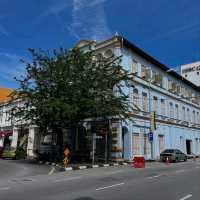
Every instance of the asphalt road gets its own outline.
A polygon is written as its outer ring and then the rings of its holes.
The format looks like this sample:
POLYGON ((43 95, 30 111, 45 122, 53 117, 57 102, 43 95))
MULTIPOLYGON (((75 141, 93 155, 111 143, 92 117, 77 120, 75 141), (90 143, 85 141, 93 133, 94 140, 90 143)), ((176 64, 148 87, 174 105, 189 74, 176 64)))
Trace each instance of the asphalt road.
POLYGON ((18 178, 13 181, 9 179, 6 181, 0 181, 0 200, 48 200, 105 200, 109 199, 122 200, 185 200, 200 200, 200 161, 195 162, 179 163, 168 165, 157 163, 148 164, 146 169, 135 169, 129 166, 121 166, 73 171, 56 173, 51 175, 48 175, 44 173, 18 178))
MULTIPOLYGON (((8 180, 13 180, 17 178, 21 178, 29 176, 32 176, 40 174, 48 174, 51 169, 51 166, 47 165, 40 165, 35 162, 26 160, 8 160, 0 159, 0 184, 5 181, 8 180)), ((1 200, 1 196, 0 199, 1 200)))

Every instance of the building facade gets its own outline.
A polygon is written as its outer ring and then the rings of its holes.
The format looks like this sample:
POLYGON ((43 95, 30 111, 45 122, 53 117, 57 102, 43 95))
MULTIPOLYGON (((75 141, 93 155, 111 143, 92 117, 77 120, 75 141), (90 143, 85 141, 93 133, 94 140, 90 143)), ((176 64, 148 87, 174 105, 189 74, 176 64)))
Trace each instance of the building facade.
POLYGON ((83 42, 83 44, 79 43, 79 46, 83 45, 86 48, 94 50, 98 53, 108 57, 113 54, 116 56, 121 56, 123 67, 133 73, 133 87, 126 88, 125 90, 130 99, 130 104, 134 106, 134 111, 131 116, 132 120, 126 120, 126 122, 122 122, 119 128, 120 132, 118 147, 122 149, 122 153, 117 155, 122 157, 126 160, 132 160, 133 157, 138 154, 143 155, 147 159, 157 159, 162 151, 167 148, 175 148, 180 150, 187 154, 200 154, 200 91, 197 86, 180 75, 167 67, 124 38, 117 36, 99 43, 93 42, 89 43, 83 42), (156 130, 151 130, 151 122, 150 124, 152 112, 156 112, 156 130), (153 132, 153 141, 150 141, 149 132, 153 132))
POLYGON ((181 67, 181 75, 193 83, 198 86, 200 86, 200 61, 196 62, 194 62, 189 64, 183 65, 181 67))
MULTIPOLYGON (((131 120, 127 118, 124 122, 115 120, 111 125, 110 146, 110 159, 115 160, 132 160, 135 155, 144 155, 145 159, 158 159, 160 154, 164 149, 171 148, 179 149, 187 154, 193 154, 200 155, 200 89, 196 85, 161 63, 157 60, 124 38, 119 36, 114 37, 101 42, 81 40, 76 46, 87 51, 93 50, 97 54, 109 57, 113 55, 121 57, 121 64, 124 68, 132 73, 132 86, 123 89, 129 96, 130 105, 134 107, 134 111, 130 115, 131 120), (155 118, 156 128, 152 126, 152 114, 155 114, 155 118), (152 131, 153 137, 148 136, 152 131)), ((6 120, 6 110, 9 106, 5 103, 0 106, 0 124, 1 130, 5 130, 9 126, 13 133, 12 140, 12 145, 17 147, 17 140, 20 134, 20 125, 6 120)), ((37 133, 38 135, 37 127, 32 126, 28 127, 24 124, 27 134, 27 152, 29 157, 34 156, 34 149, 36 149, 38 144, 37 133)))

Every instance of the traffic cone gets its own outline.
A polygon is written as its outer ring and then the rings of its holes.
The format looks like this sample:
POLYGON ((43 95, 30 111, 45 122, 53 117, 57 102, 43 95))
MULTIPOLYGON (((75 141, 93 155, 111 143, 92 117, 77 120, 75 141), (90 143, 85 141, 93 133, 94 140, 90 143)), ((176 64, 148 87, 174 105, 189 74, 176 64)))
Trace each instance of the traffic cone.
POLYGON ((166 165, 169 165, 170 162, 168 156, 166 159, 166 165))

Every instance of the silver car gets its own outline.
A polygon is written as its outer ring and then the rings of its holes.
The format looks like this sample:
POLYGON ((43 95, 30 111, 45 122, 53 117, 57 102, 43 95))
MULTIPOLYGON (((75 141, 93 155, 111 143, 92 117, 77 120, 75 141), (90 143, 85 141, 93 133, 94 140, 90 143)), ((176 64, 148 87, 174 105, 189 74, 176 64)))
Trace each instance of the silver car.
POLYGON ((175 149, 167 149, 163 151, 160 155, 160 159, 161 161, 166 162, 168 158, 169 163, 170 162, 176 162, 183 161, 187 161, 187 155, 180 151, 181 150, 175 149))

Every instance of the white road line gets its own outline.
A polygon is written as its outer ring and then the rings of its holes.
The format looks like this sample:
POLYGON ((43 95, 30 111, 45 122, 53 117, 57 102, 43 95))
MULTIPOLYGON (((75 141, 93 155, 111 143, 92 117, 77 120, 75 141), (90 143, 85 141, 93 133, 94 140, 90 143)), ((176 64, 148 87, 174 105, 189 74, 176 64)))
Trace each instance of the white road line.
POLYGON ((187 196, 181 198, 180 200, 184 200, 188 199, 192 197, 192 194, 188 194, 187 196))
POLYGON ((52 167, 52 168, 48 174, 48 175, 52 175, 54 173, 55 169, 55 167, 52 167))
POLYGON ((162 175, 154 175, 156 176, 146 177, 149 179, 157 178, 161 176, 162 175))
POLYGON ((123 172, 123 170, 118 170, 116 171, 105 173, 109 175, 110 174, 115 174, 123 172))
POLYGON ((179 170, 175 171, 175 173, 181 173, 186 171, 184 170, 179 170))
POLYGON ((83 177, 81 176, 76 176, 78 177, 74 177, 62 179, 58 179, 52 182, 58 183, 59 182, 68 181, 80 179, 83 177))
POLYGON ((7 190, 11 189, 9 188, 11 187, 2 187, 1 189, 0 187, 0 191, 7 190))
POLYGON ((117 184, 116 184, 104 187, 97 188, 96 191, 98 191, 106 189, 115 187, 120 186, 126 184, 124 183, 119 183, 117 184))

